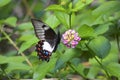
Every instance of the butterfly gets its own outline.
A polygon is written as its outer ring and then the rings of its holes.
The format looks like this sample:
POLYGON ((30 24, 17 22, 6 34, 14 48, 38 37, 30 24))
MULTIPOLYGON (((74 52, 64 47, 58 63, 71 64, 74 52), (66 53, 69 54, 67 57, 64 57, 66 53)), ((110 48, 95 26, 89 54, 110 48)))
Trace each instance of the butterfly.
POLYGON ((60 42, 60 34, 59 30, 57 34, 56 35, 55 31, 46 24, 44 23, 40 20, 35 19, 31 19, 31 21, 34 27, 35 33, 38 38, 40 40, 36 45, 36 49, 38 57, 39 55, 39 59, 41 59, 41 60, 49 62, 50 58, 50 57, 52 54, 52 53, 56 51, 57 47, 60 42))

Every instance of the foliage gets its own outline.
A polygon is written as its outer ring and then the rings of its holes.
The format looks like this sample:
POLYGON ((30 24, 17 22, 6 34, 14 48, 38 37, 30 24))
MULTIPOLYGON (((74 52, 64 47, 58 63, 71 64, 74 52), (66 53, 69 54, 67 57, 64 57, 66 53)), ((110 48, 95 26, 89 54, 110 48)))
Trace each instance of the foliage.
POLYGON ((120 6, 120 1, 118 0, 62 0, 58 0, 54 1, 50 0, 43 0, 39 1, 35 0, 28 1, 24 0, 14 1, 16 0, 0 0, 0 13, 1 11, 0 20, 0 31, 1 29, 0 38, 0 79, 29 79, 40 80, 44 78, 48 78, 69 79, 68 75, 78 75, 82 77, 82 79, 91 79, 91 80, 95 79, 116 80, 120 80, 120 63, 119 65, 120 58, 118 57, 120 54, 120 45, 119 41, 120 37, 120 9, 119 4, 120 6), (78 33, 81 38, 81 40, 75 49, 70 49, 65 46, 61 43, 60 43, 56 52, 52 54, 51 58, 49 62, 45 62, 38 59, 37 55, 34 49, 35 44, 39 41, 34 33, 33 27, 31 23, 31 18, 35 18, 40 19, 47 24, 53 29, 55 30, 59 29, 62 34, 69 29, 73 29, 78 33), (49 1, 50 1, 55 4, 50 4, 49 1))

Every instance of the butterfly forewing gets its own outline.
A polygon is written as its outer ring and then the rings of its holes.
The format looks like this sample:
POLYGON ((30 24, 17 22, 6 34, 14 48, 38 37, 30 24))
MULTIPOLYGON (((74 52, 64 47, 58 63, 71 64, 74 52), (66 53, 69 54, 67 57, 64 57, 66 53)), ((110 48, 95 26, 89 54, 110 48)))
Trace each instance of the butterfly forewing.
POLYGON ((41 21, 40 20, 32 19, 32 23, 34 26, 35 32, 37 37, 41 40, 45 40, 49 42, 50 43, 55 41, 53 40, 55 40, 57 36, 55 32, 49 27, 41 21))
POLYGON ((33 19, 32 18, 32 23, 34 27, 36 36, 41 40, 45 40, 45 36, 44 33, 45 35, 45 30, 41 27, 44 25, 41 21, 33 19))

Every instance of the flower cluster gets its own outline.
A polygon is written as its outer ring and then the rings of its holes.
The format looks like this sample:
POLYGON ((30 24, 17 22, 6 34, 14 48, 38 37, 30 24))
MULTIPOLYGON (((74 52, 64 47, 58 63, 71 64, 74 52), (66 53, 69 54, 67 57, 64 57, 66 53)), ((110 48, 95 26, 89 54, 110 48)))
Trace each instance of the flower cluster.
POLYGON ((78 35, 77 31, 76 33, 75 30, 71 30, 71 29, 67 31, 62 35, 62 40, 63 44, 67 46, 69 48, 75 48, 78 43, 81 39, 78 35))

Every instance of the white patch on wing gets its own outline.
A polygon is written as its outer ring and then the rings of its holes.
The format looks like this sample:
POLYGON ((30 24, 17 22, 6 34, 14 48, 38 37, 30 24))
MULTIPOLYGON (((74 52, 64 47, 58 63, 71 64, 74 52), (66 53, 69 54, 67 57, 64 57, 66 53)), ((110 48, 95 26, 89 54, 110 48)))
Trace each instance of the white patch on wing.
POLYGON ((43 28, 45 29, 43 30, 48 30, 50 28, 47 26, 43 28))
POLYGON ((52 52, 53 51, 55 46, 53 47, 51 47, 49 43, 45 41, 43 44, 43 50, 48 50, 46 51, 52 52))

